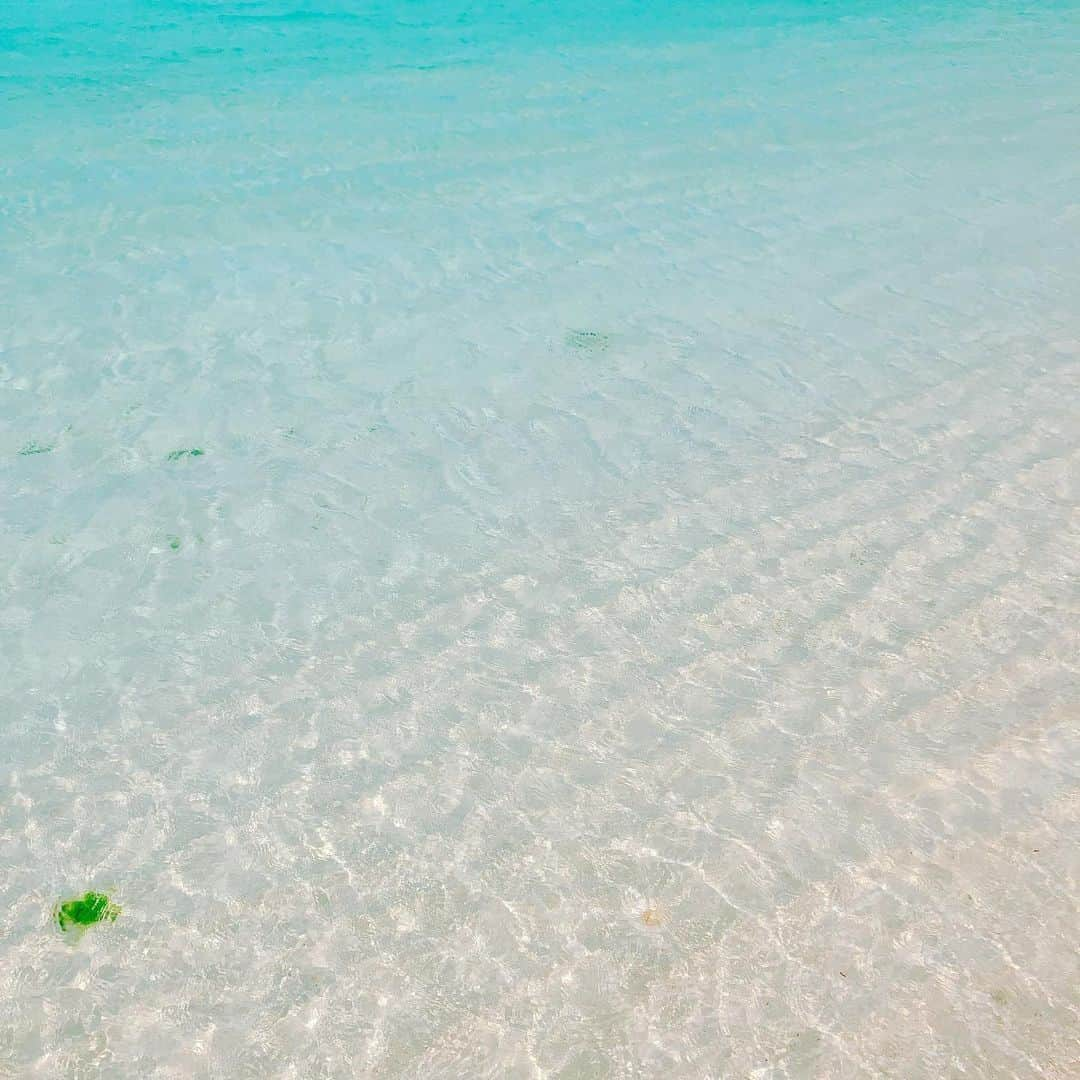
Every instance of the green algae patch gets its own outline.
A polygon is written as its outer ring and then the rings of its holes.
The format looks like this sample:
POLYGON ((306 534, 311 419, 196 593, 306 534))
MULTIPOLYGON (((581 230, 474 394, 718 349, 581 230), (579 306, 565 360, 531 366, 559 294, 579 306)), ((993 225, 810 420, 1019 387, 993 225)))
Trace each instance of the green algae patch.
POLYGON ((52 452, 56 448, 50 444, 40 444, 32 440, 17 452, 21 456, 30 456, 52 452))
POLYGON ((566 334, 565 343, 569 348, 583 351, 598 352, 605 351, 611 346, 611 339, 608 334, 594 330, 572 330, 566 334))
POLYGON ((81 931, 90 926, 103 921, 113 922, 121 912, 121 908, 112 903, 105 893, 87 892, 82 897, 61 901, 54 910, 54 915, 61 931, 81 931))
POLYGON ((177 552, 181 546, 181 541, 179 536, 169 534, 167 537, 170 549, 177 552))
POLYGON ((167 461, 178 461, 185 458, 191 458, 203 456, 205 452, 202 448, 187 448, 185 449, 178 449, 170 452, 167 456, 167 461))

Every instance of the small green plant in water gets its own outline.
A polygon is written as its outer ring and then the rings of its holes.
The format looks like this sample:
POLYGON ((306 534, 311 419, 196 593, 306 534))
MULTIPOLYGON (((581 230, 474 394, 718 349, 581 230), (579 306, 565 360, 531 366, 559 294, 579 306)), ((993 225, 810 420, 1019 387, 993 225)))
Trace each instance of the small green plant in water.
POLYGON ((28 456, 49 453, 55 449, 53 445, 47 444, 40 444, 33 440, 31 440, 18 452, 20 456, 28 456))
POLYGON ((190 448, 188 449, 180 449, 170 452, 167 456, 167 461, 177 461, 187 457, 196 457, 203 456, 205 452, 199 448, 190 448))
POLYGON ((88 892, 81 897, 59 902, 53 913, 61 931, 80 930, 103 921, 114 921, 121 912, 121 908, 112 903, 106 893, 88 892))
POLYGON ((179 537, 175 535, 170 535, 167 537, 170 548, 174 551, 178 551, 181 546, 181 541, 179 537))

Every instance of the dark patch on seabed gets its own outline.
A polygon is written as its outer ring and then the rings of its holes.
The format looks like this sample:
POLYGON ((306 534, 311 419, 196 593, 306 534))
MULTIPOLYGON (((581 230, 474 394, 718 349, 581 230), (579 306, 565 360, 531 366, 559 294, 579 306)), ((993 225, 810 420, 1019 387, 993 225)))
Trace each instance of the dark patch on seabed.
POLYGON ((605 351, 611 346, 611 336, 605 333, 595 330, 570 330, 565 337, 565 344, 569 347, 577 350, 595 352, 605 351))
POLYGON ((30 456, 48 453, 52 452, 56 448, 50 444, 40 444, 33 440, 31 440, 21 449, 17 452, 21 456, 30 456))

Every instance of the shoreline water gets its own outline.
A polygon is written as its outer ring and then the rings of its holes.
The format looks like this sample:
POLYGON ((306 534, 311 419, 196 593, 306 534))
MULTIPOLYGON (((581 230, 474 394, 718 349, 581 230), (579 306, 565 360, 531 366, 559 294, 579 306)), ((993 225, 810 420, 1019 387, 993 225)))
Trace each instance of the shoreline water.
POLYGON ((807 22, 796 4, 627 14, 618 6, 544 23, 513 6, 458 15, 443 6, 319 8, 170 3, 114 13, 49 4, 0 29, 8 67, 0 195, 10 238, 0 261, 0 1072, 15 1075, 762 1077, 1063 1075, 1077 1054, 1076 910, 1080 342, 1073 130, 1080 6, 1026 13, 1005 2, 934 12, 866 3, 807 22), (74 940, 56 927, 56 903, 84 896, 109 916, 74 940))

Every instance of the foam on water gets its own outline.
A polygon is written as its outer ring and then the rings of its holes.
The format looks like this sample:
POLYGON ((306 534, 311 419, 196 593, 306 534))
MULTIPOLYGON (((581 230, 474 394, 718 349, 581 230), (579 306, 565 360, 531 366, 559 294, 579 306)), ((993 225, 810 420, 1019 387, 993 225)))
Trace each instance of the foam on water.
POLYGON ((1080 4, 492 3, 46 2, 0 9, 0 1072, 21 1076, 632 1077, 1067 1076, 1078 1058, 1077 868, 1078 532, 1080 4), (51 919, 57 901, 90 890, 114 897, 123 913, 72 942, 51 919))

